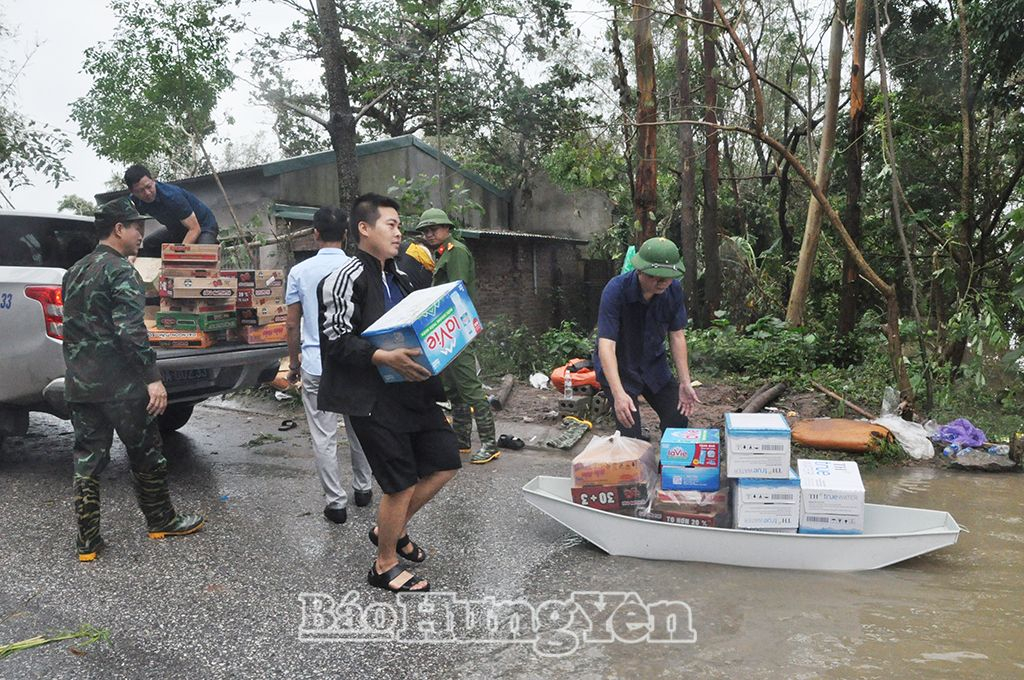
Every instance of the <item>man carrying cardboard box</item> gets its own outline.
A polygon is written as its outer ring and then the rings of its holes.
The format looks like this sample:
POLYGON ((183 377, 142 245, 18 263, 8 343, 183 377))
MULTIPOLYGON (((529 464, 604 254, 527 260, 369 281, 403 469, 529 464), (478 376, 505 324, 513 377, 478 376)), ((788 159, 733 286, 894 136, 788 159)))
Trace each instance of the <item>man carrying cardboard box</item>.
POLYGON ((618 429, 626 437, 640 438, 641 423, 636 401, 641 394, 659 415, 661 429, 687 427, 688 419, 699 400, 691 384, 685 333, 687 316, 682 288, 677 280, 683 275, 680 253, 669 239, 657 237, 646 240, 632 260, 634 270, 617 276, 610 280, 603 291, 598 314, 598 344, 594 359, 597 377, 609 398, 618 429), (664 344, 667 335, 678 377, 674 379, 666 360, 664 344))
POLYGON ((323 369, 318 400, 319 409, 348 415, 383 494, 379 509, 377 526, 370 530, 369 539, 379 547, 366 579, 370 585, 394 592, 406 591, 423 592, 430 588, 427 581, 400 566, 399 558, 418 563, 426 560, 426 552, 411 540, 406 530, 410 520, 461 468, 456 437, 437 403, 445 395, 439 379, 414 360, 420 349, 401 348, 380 350, 359 335, 413 290, 407 276, 396 268, 394 260, 402 240, 398 202, 377 194, 365 194, 356 199, 350 215, 350 237, 358 240, 358 250, 352 260, 325 278, 318 288, 323 369), (407 382, 385 383, 376 366, 385 365, 401 374, 407 382))
MULTIPOLYGON (((476 371, 476 357, 472 349, 466 349, 441 373, 446 393, 452 405, 453 426, 459 441, 461 453, 470 453, 473 422, 475 417, 481 447, 469 460, 474 464, 487 464, 501 455, 496 442, 496 429, 492 411, 476 371)), ((432 208, 422 213, 417 227, 428 246, 434 249, 437 257, 433 270, 432 285, 436 286, 462 280, 471 299, 475 299, 476 295, 474 259, 468 248, 452 236, 451 230, 454 225, 443 210, 432 208)))
MULTIPOLYGON (((313 445, 314 460, 327 502, 323 512, 327 520, 341 525, 347 518, 347 494, 340 479, 337 446, 338 417, 336 413, 318 410, 317 401, 322 369, 320 350, 319 312, 316 288, 324 277, 345 265, 350 259, 342 249, 348 217, 337 207, 321 207, 313 216, 313 235, 319 249, 315 256, 296 264, 288 273, 286 294, 289 359, 289 382, 301 382, 301 395, 313 445)), ((343 416, 352 467, 355 502, 358 507, 368 506, 372 499, 370 467, 347 414, 343 416)))

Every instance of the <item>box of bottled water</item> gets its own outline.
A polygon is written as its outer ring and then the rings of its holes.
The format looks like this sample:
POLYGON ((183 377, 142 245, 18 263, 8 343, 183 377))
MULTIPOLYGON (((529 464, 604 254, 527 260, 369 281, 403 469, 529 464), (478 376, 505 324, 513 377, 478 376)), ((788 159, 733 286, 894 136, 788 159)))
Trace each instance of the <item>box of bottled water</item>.
MULTIPOLYGON (((438 374, 460 354, 483 329, 479 316, 463 282, 455 282, 413 291, 363 332, 362 336, 379 349, 413 348, 421 350, 415 360, 434 375, 438 374)), ((378 368, 385 382, 401 382, 406 380, 391 368, 382 365, 378 368)))

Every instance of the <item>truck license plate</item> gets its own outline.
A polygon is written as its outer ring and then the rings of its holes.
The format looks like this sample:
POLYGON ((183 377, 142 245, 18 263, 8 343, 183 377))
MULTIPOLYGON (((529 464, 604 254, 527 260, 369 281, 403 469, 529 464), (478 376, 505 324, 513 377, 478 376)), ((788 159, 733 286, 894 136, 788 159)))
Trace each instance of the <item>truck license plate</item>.
POLYGON ((183 369, 181 370, 167 370, 162 372, 164 385, 166 386, 175 386, 208 380, 210 376, 210 369, 183 369))

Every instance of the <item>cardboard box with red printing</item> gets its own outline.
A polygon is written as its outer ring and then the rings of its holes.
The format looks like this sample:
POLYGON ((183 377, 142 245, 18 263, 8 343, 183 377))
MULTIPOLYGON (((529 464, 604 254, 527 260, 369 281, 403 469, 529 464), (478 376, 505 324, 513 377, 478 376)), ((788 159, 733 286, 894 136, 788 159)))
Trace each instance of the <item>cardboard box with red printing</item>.
POLYGON ((220 271, 217 267, 193 268, 167 267, 162 267, 161 272, 161 276, 171 278, 215 278, 220 276, 220 271))
POLYGON ((219 267, 220 257, 220 246, 216 244, 178 244, 164 243, 161 249, 161 259, 165 267, 174 268, 194 268, 209 269, 219 267))
POLYGON ((637 511, 647 505, 648 497, 648 488, 646 483, 636 484, 572 487, 572 498, 574 503, 584 506, 620 514, 635 515, 637 511))
POLYGON ((263 326, 241 326, 237 331, 239 339, 247 344, 259 344, 285 342, 287 341, 287 328, 285 323, 275 323, 263 326))
POLYGON ((284 288, 285 282, 285 277, 284 270, 278 269, 255 270, 249 269, 225 269, 220 273, 225 276, 230 276, 234 278, 238 281, 238 288, 243 289, 284 288))
POLYGON ((682 513, 666 511, 662 512, 642 509, 637 512, 637 517, 670 523, 692 526, 730 528, 731 520, 728 511, 716 513, 682 513))
POLYGON ((276 304, 274 305, 262 305, 258 307, 244 308, 239 310, 238 315, 238 319, 240 324, 248 326, 261 326, 273 323, 279 323, 287 321, 287 307, 283 304, 276 304))
POLYGON ((276 305, 284 305, 284 288, 262 288, 258 289, 248 288, 244 288, 237 291, 237 304, 238 308, 251 308, 276 305))
POLYGON ((229 277, 202 278, 160 277, 160 296, 178 299, 215 299, 236 300, 237 285, 236 281, 229 277))
POLYGON ((236 311, 236 304, 234 298, 222 299, 184 298, 177 299, 163 296, 159 301, 159 312, 179 312, 196 314, 232 312, 236 311))

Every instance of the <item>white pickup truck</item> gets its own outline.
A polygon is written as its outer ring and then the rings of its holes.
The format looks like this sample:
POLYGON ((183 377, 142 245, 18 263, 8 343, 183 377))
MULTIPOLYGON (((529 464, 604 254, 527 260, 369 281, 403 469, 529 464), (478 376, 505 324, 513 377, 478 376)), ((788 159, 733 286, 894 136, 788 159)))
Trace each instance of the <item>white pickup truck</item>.
MULTIPOLYGON (((62 351, 63 314, 61 283, 66 269, 96 246, 92 218, 67 215, 0 211, 0 446, 6 436, 24 435, 28 430, 29 412, 48 412, 64 419, 69 417, 64 398, 64 361, 62 351)), ((232 342, 207 349, 157 349, 157 362, 169 395, 169 406, 159 421, 162 431, 173 431, 187 424, 195 404, 209 397, 267 382, 277 375, 280 359, 288 354, 285 343, 253 346, 232 342)))

